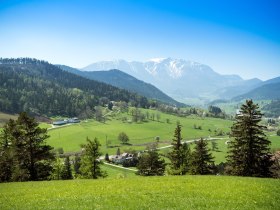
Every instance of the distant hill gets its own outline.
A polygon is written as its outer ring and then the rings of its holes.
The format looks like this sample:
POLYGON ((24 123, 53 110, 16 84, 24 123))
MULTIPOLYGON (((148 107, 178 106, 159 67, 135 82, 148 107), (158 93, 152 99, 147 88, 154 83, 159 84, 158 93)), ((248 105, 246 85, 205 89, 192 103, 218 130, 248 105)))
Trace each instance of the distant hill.
POLYGON ((117 69, 105 71, 95 71, 91 72, 85 71, 81 71, 71 67, 62 65, 57 65, 61 68, 66 71, 85 77, 94 80, 106 83, 114 86, 120 88, 137 93, 138 94, 144 96, 148 98, 158 100, 156 101, 161 101, 168 104, 179 106, 183 106, 184 104, 178 102, 173 99, 167 95, 154 86, 152 85, 139 80, 132 76, 117 69))
POLYGON ((129 102, 134 105, 144 107, 150 106, 147 98, 107 84, 85 78, 65 71, 52 64, 34 59, 26 58, 20 58, 18 59, 0 59, 0 111, 4 112, 15 113, 23 111, 36 114, 43 114, 49 116, 59 115, 66 116, 76 116, 93 111, 94 107, 100 104, 100 98, 106 98, 108 100, 129 102))
POLYGON ((278 117, 276 118, 280 117, 280 100, 273 100, 272 102, 264 106, 262 109, 267 117, 278 117))
POLYGON ((182 59, 164 58, 157 58, 143 62, 119 60, 111 61, 103 61, 94 63, 82 69, 84 71, 98 71, 103 70, 118 69, 136 78, 148 83, 152 84, 176 100, 185 102, 189 99, 200 99, 206 102, 211 100, 220 99, 230 99, 235 96, 245 93, 257 87, 262 81, 258 79, 244 80, 239 75, 222 75, 216 72, 209 66, 195 62, 182 59))
POLYGON ((266 84, 254 89, 247 93, 233 98, 233 100, 237 101, 250 98, 250 99, 259 100, 269 100, 280 99, 280 82, 275 81, 279 79, 277 79, 273 80, 277 83, 272 82, 271 84, 270 82, 266 83, 266 84))

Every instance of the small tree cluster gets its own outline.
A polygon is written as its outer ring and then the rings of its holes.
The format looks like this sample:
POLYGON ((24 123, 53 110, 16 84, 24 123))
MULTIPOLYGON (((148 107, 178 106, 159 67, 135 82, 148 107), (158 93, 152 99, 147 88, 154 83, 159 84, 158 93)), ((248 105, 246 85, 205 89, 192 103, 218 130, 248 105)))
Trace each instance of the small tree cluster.
POLYGON ((138 171, 137 174, 143 176, 160 176, 164 175, 165 169, 165 161, 159 157, 159 155, 156 150, 150 150, 150 151, 143 153, 140 157, 137 166, 138 171))

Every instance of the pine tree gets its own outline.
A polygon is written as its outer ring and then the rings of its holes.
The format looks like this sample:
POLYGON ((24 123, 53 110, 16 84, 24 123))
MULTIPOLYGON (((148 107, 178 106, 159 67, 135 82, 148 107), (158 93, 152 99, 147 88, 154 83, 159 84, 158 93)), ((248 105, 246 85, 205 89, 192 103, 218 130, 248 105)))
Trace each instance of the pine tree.
POLYGON ((76 178, 80 175, 81 175, 80 167, 81 165, 81 159, 79 155, 75 155, 74 161, 74 165, 73 163, 74 167, 75 176, 76 178))
POLYGON ((170 165, 170 169, 168 172, 173 175, 183 175, 187 173, 189 169, 190 150, 187 144, 182 144, 181 130, 181 126, 182 125, 178 124, 175 130, 172 144, 173 146, 172 150, 168 155, 171 162, 170 165))
POLYGON ((218 145, 216 141, 211 141, 212 149, 212 151, 218 151, 218 145))
POLYGON ((87 140, 87 144, 83 145, 82 146, 83 150, 84 150, 82 154, 80 171, 81 171, 83 177, 86 178, 91 178, 96 179, 99 177, 103 177, 107 176, 106 172, 101 170, 100 166, 102 163, 99 159, 102 154, 100 151, 100 146, 101 146, 97 138, 95 138, 92 142, 88 137, 87 140))
POLYGON ((5 170, 7 174, 10 169, 11 174, 10 175, 9 181, 26 181, 43 180, 47 179, 50 174, 52 169, 51 162, 54 158, 53 154, 51 153, 52 147, 45 144, 45 140, 49 137, 47 134, 47 129, 40 128, 34 118, 30 117, 24 112, 19 114, 18 120, 10 120, 4 127, 1 138, 1 151, 6 159, 2 164, 7 163, 12 160, 12 164, 8 167, 1 167, 0 171, 5 170))
POLYGON ((13 153, 11 143, 11 139, 10 134, 12 130, 8 130, 13 128, 14 121, 10 120, 7 124, 5 124, 0 136, 0 182, 7 182, 11 181, 13 168, 13 153))
POLYGON ((121 154, 119 146, 116 153, 117 156, 120 156, 121 154))
POLYGON ((72 173, 70 160, 69 156, 67 156, 64 161, 64 163, 61 173, 61 179, 65 180, 72 179, 73 179, 72 173))
POLYGON ((196 145, 192 154, 191 161, 191 174, 198 174, 203 175, 208 174, 212 174, 213 165, 214 163, 213 158, 210 152, 210 149, 207 148, 208 143, 201 138, 200 140, 195 142, 196 145))
POLYGON ((148 152, 141 154, 137 167, 138 171, 137 174, 143 176, 160 176, 164 175, 166 165, 164 160, 162 159, 160 159, 160 157, 157 151, 155 150, 149 150, 148 152))
POLYGON ((107 152, 105 155, 105 159, 106 161, 110 161, 109 156, 109 154, 107 152))
POLYGON ((269 169, 272 164, 270 150, 269 146, 270 142, 267 138, 263 130, 264 130, 265 126, 260 125, 261 120, 262 116, 261 112, 257 109, 260 107, 256 104, 254 104, 252 100, 246 100, 246 103, 242 105, 240 109, 240 113, 236 115, 234 124, 231 129, 232 134, 230 135, 235 138, 229 143, 229 147, 228 156, 227 156, 231 174, 241 176, 267 177, 271 176, 269 169))

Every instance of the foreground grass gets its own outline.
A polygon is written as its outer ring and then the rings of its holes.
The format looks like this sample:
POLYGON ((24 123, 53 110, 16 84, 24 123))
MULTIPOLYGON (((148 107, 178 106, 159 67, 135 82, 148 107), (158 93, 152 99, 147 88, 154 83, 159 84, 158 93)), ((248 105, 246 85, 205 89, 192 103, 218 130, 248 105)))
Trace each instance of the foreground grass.
POLYGON ((280 181, 272 179, 244 178, 240 177, 197 176, 168 177, 138 177, 127 179, 78 180, 13 183, 0 184, 0 209, 70 209, 279 209, 280 205, 279 201, 280 197, 279 191, 280 187, 280 181))

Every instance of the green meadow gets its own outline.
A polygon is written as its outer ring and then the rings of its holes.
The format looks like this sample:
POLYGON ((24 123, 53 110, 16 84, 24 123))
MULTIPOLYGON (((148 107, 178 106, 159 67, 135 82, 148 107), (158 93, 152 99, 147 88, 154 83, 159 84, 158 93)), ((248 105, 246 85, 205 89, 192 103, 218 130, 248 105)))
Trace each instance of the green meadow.
MULTIPOLYGON (((160 113, 160 118, 158 122, 155 118, 155 121, 149 120, 147 122, 137 123, 131 122, 131 116, 126 113, 113 113, 107 114, 107 120, 103 124, 92 119, 84 121, 80 123, 49 130, 50 137, 46 142, 55 148, 63 148, 65 152, 75 152, 80 151, 80 145, 86 142, 87 137, 91 139, 98 138, 102 146, 101 149, 103 153, 115 154, 118 146, 123 151, 131 149, 140 150, 144 150, 148 144, 155 142, 155 137, 159 135, 160 139, 158 143, 158 147, 162 147, 170 145, 174 134, 174 130, 178 121, 182 126, 182 136, 184 140, 196 139, 202 137, 214 137, 218 134, 214 132, 223 130, 224 136, 217 136, 217 138, 225 138, 216 140, 218 147, 218 151, 212 151, 216 163, 225 162, 226 158, 228 135, 225 134, 229 132, 233 121, 215 118, 203 118, 195 116, 180 117, 151 110, 149 110, 149 115, 160 113), (118 139, 118 134, 121 132, 126 132, 130 139, 130 145, 121 145, 118 139), (194 129, 194 125, 201 126, 201 129, 194 129), (128 119, 125 121, 121 120, 124 118, 128 119), (166 119, 170 120, 168 123, 166 119), (109 142, 108 146, 105 144, 109 142)), ((271 149, 280 149, 280 137, 275 135, 275 132, 266 133, 271 142, 271 149)), ((162 149, 162 153, 166 153, 169 149, 162 149)), ((209 148, 211 148, 211 142, 209 142, 209 148)), ((147 110, 142 110, 144 114, 147 110)))
MULTIPOLYGON (((104 124, 93 120, 82 121, 81 123, 49 130, 50 137, 47 143, 56 148, 62 147, 65 152, 74 152, 80 150, 80 145, 86 142, 87 137, 91 139, 98 138, 102 145, 102 151, 110 154, 116 152, 116 146, 121 146, 122 151, 123 150, 131 148, 138 150, 145 149, 147 144, 155 142, 155 137, 160 136, 159 147, 169 145, 173 137, 175 128, 178 121, 182 126, 182 136, 184 140, 195 139, 202 137, 216 136, 215 130, 220 131, 221 129, 224 133, 229 132, 232 121, 214 118, 202 118, 195 116, 183 117, 179 117, 172 115, 160 113, 160 120, 150 120, 146 122, 140 123, 131 122, 131 116, 126 114, 120 114, 108 118, 104 124), (131 145, 121 145, 118 139, 118 134, 121 132, 125 132, 129 136, 131 145), (202 127, 200 129, 194 129, 194 125, 202 127), (127 121, 123 122, 123 117, 127 118, 127 121), (107 148, 106 142, 110 143, 107 148)), ((158 113, 155 111, 148 111, 151 113, 158 113)))
POLYGON ((31 209, 42 209, 46 210, 53 209, 110 209, 156 209, 160 210, 165 209, 251 209, 264 209, 268 210, 273 209, 280 209, 279 195, 280 184, 279 180, 271 179, 218 176, 166 176, 164 177, 140 177, 112 179, 107 178, 98 180, 82 180, 58 181, 29 182, 17 183, 4 183, 0 184, 0 209, 4 210, 31 209))

